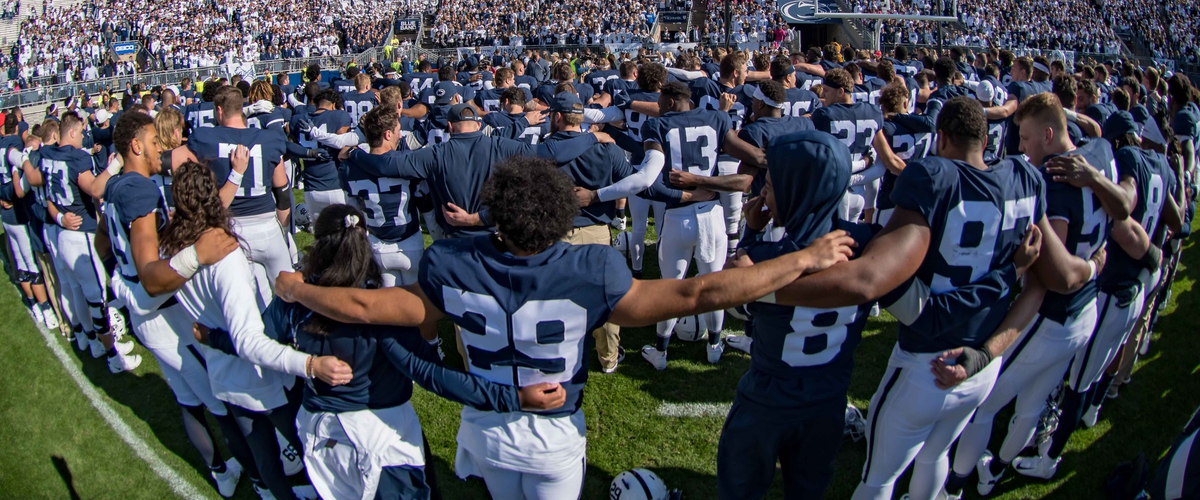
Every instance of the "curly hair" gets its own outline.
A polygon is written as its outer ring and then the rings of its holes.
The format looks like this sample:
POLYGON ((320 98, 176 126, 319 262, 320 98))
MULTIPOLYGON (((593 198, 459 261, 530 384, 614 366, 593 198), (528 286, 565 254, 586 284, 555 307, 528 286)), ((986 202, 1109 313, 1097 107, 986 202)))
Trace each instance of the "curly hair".
MULTIPOLYGON (((378 287, 381 282, 381 271, 375 260, 368 237, 364 214, 351 205, 334 204, 322 209, 314 225, 314 241, 302 264, 302 273, 306 282, 323 287, 378 287)), ((304 330, 314 334, 327 335, 337 324, 332 320, 316 313, 303 326, 304 330)))
POLYGON ((554 163, 548 160, 528 157, 513 157, 497 165, 489 179, 484 183, 480 196, 481 204, 488 206, 498 229, 503 238, 522 251, 531 252, 540 252, 565 236, 572 230, 574 217, 580 212, 573 191, 574 185, 568 176, 557 169, 554 163))
POLYGON ((172 193, 176 208, 174 214, 160 236, 160 249, 164 255, 171 256, 194 243, 208 228, 220 228, 232 237, 238 238, 232 229, 230 213, 220 200, 216 178, 213 172, 208 166, 192 161, 187 161, 173 171, 172 193))

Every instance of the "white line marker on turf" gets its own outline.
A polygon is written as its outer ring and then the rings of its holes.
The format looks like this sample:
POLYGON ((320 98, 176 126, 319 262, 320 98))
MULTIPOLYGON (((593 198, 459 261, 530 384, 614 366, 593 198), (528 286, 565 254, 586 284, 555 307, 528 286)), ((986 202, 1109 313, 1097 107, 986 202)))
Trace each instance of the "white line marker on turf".
POLYGON ((94 386, 71 360, 69 355, 58 342, 57 338, 35 320, 34 325, 65 369, 91 403, 114 431, 135 453, 140 458, 147 463, 156 474, 168 483, 177 496, 187 499, 206 499, 196 488, 162 460, 121 418, 111 406, 107 404, 94 386))
POLYGON ((661 403, 656 411, 659 416, 673 418, 688 418, 721 417, 727 416, 731 407, 731 403, 661 403))

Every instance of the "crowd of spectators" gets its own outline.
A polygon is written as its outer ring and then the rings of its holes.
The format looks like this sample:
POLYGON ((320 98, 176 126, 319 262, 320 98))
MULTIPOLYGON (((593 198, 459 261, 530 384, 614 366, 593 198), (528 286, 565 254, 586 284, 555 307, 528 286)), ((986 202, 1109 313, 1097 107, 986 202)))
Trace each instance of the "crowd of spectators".
MULTIPOLYGON (((779 12, 775 1, 767 0, 732 0, 730 4, 731 12, 731 41, 736 44, 757 43, 763 46, 781 43, 787 32, 787 26, 779 12)), ((724 42, 726 30, 724 19, 724 1, 708 1, 709 12, 703 34, 704 41, 715 44, 724 42)))
POLYGON ((616 9, 590 0, 565 0, 540 2, 536 0, 443 0, 430 33, 433 45, 439 47, 455 47, 485 45, 499 46, 622 43, 642 42, 649 39, 657 16, 658 5, 645 0, 629 0, 616 9))
POLYGON ((1169 36, 1159 46, 1160 57, 1164 57, 1181 59, 1191 64, 1200 64, 1200 49, 1197 45, 1200 41, 1200 5, 1193 1, 1185 2, 1172 2, 1168 1, 1164 5, 1163 13, 1169 30, 1169 36))

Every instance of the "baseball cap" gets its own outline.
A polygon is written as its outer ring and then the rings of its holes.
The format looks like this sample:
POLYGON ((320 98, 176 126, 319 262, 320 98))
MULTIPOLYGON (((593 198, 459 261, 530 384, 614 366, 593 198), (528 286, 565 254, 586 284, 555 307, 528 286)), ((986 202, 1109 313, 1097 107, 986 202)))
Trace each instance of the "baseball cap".
POLYGON ((995 96, 995 89, 993 84, 987 80, 983 82, 980 82, 975 91, 976 97, 979 101, 986 104, 991 104, 995 96))
POLYGON ((1103 134, 1103 138, 1111 142, 1127 134, 1132 133, 1140 137, 1142 132, 1142 128, 1128 111, 1121 110, 1111 114, 1107 120, 1102 124, 1103 134))
POLYGON ((112 113, 103 108, 99 108, 95 113, 96 123, 102 123, 108 121, 112 117, 112 113))
POLYGON ((457 86, 453 82, 443 81, 444 82, 439 82, 433 87, 434 103, 436 105, 446 105, 451 103, 454 97, 458 92, 457 86))
POLYGON ((453 105, 448 114, 448 122, 475 121, 481 121, 477 111, 468 103, 453 105))
POLYGON ((573 93, 564 91, 559 93, 552 98, 549 109, 553 112, 557 112, 573 114, 583 114, 583 105, 579 98, 573 93))

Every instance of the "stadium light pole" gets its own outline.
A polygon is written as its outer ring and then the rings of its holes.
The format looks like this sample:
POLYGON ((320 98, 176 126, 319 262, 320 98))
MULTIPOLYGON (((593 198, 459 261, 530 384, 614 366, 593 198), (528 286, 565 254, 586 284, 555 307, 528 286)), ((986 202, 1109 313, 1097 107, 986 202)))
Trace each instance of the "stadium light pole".
POLYGON ((727 50, 731 47, 731 33, 732 29, 731 22, 732 22, 731 15, 731 9, 730 0, 724 0, 723 15, 725 30, 725 46, 727 50))

